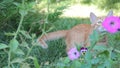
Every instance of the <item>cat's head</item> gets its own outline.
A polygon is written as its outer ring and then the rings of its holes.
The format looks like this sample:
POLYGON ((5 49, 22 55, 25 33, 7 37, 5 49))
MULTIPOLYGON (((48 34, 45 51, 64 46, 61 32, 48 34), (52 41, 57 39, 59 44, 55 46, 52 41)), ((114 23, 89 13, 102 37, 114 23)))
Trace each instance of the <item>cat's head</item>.
POLYGON ((114 11, 110 10, 107 15, 108 16, 102 17, 98 17, 93 13, 91 11, 90 16, 91 25, 94 26, 97 31, 101 33, 107 31, 105 30, 107 29, 103 28, 102 23, 106 17, 113 16, 113 12, 114 11))

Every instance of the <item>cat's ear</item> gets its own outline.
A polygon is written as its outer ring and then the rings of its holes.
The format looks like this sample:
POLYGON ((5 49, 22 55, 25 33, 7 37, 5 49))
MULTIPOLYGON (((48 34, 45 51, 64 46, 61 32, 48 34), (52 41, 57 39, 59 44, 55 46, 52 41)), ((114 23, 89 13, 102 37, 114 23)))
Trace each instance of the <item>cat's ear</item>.
POLYGON ((113 11, 111 9, 107 15, 107 17, 112 16, 113 16, 113 11))
POLYGON ((97 19, 97 16, 93 13, 91 11, 90 16, 90 20, 93 25, 97 19))

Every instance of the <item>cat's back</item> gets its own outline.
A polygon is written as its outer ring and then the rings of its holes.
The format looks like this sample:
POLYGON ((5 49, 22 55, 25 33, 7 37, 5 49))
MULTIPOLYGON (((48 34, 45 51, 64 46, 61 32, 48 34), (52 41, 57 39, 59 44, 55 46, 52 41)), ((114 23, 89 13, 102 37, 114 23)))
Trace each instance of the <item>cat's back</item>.
POLYGON ((83 32, 89 32, 93 29, 91 25, 92 24, 81 24, 74 26, 72 29, 72 31, 83 32))

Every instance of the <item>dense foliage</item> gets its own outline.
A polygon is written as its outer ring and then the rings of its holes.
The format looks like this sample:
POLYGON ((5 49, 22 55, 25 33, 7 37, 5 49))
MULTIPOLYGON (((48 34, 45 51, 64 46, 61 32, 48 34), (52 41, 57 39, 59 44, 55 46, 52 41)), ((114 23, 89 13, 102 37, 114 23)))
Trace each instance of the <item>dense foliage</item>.
POLYGON ((87 4, 94 4, 100 8, 103 9, 107 10, 112 9, 118 10, 116 9, 120 8, 120 0, 95 0, 97 1, 91 0, 82 0, 82 3, 87 4))
MULTIPOLYGON (((104 46, 95 46, 95 43, 98 41, 99 37, 97 33, 95 32, 90 36, 91 40, 92 46, 88 48, 89 50, 86 54, 81 56, 78 60, 72 61, 69 60, 66 54, 65 49, 65 43, 63 39, 60 39, 52 42, 48 41, 48 45, 50 45, 48 49, 43 49, 39 46, 37 45, 36 40, 38 37, 47 32, 48 32, 65 29, 69 29, 73 26, 77 24, 84 23, 90 23, 89 19, 85 18, 72 18, 60 17, 64 9, 70 5, 76 3, 76 1, 72 0, 71 1, 65 0, 1 0, 0 3, 0 68, 106 68, 116 68, 120 67, 120 57, 120 50, 119 46, 120 44, 120 34, 118 33, 114 35, 108 34, 109 38, 109 45, 108 47, 104 46), (92 49, 96 51, 92 52, 91 51, 92 49)), ((107 9, 116 8, 118 8, 119 0, 109 0, 111 1, 105 0, 101 1, 102 0, 97 0, 96 5, 102 4, 98 1, 104 2, 104 5, 106 5, 107 9), (114 4, 112 5, 114 6, 110 5, 109 4, 114 4)), ((93 0, 86 0, 84 1, 88 3, 93 2, 93 0)), ((103 6, 100 7, 104 8, 103 6)))

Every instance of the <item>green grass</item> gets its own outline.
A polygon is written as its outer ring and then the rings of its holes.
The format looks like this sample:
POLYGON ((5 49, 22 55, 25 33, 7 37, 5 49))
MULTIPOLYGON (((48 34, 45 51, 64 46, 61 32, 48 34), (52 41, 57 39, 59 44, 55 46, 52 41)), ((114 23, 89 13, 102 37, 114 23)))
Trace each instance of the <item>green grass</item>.
MULTIPOLYGON (((43 63, 43 67, 45 66, 44 63, 48 62, 51 63, 47 66, 53 65, 51 64, 56 64, 56 66, 58 62, 55 61, 59 61, 60 58, 63 58, 67 56, 65 50, 66 46, 64 45, 66 45, 64 39, 57 39, 59 40, 49 41, 47 43, 49 46, 49 48, 44 50, 44 48, 43 50, 40 46, 39 48, 41 49, 37 51, 40 52, 39 55, 39 56, 35 54, 39 59, 39 62, 42 63, 43 63), (40 57, 42 58, 39 58, 40 57)), ((63 18, 60 18, 54 22, 49 24, 50 23, 46 24, 46 28, 48 24, 50 27, 48 28, 55 27, 50 31, 47 33, 59 30, 66 30, 70 29, 74 26, 78 24, 81 24, 86 23, 90 24, 90 22, 88 18, 67 18, 61 17, 63 18)), ((118 33, 114 35, 108 34, 108 41, 109 39, 108 43, 109 45, 107 46, 115 48, 116 49, 120 50, 119 48, 119 44, 120 44, 118 41, 120 41, 119 34, 120 33, 118 33)), ((116 55, 119 56, 119 53, 116 52, 116 55)), ((117 65, 115 66, 118 66, 118 62, 117 65)), ((118 56, 117 58, 119 59, 118 56)))
MULTIPOLYGON (((90 24, 90 22, 89 18, 77 18, 61 17, 61 13, 62 13, 64 9, 71 5, 76 4, 76 1, 72 0, 70 1, 64 0, 66 1, 61 1, 58 3, 54 2, 54 1, 50 3, 49 8, 49 15, 46 10, 45 12, 42 12, 42 10, 46 8, 48 4, 47 5, 47 0, 43 0, 45 1, 41 1, 39 5, 38 3, 37 5, 38 6, 33 8, 37 11, 35 13, 29 12, 28 11, 28 15, 26 15, 23 21, 23 23, 20 29, 20 31, 23 31, 23 34, 22 32, 18 33, 18 35, 16 39, 19 43, 18 49, 22 50, 18 52, 21 54, 15 54, 11 53, 11 60, 9 61, 14 61, 12 60, 17 58, 21 59, 25 59, 26 60, 21 63, 20 64, 20 60, 16 60, 16 63, 11 63, 11 68, 24 68, 26 67, 21 67, 24 65, 29 68, 29 66, 32 68, 38 67, 34 65, 40 65, 41 68, 62 68, 71 68, 68 66, 73 66, 73 68, 78 65, 83 65, 87 66, 85 63, 78 60, 74 62, 69 62, 66 52, 66 46, 65 41, 64 39, 60 39, 52 41, 47 41, 47 43, 49 46, 49 48, 47 49, 43 49, 39 46, 36 46, 36 44, 34 42, 38 36, 41 36, 44 25, 45 25, 45 30, 47 33, 59 30, 68 30, 72 28, 74 26, 78 24, 82 24, 86 23, 90 24), (69 65, 65 67, 64 67, 65 65, 69 65), (45 24, 40 24, 41 23, 45 23, 45 24), (36 60, 34 59, 32 58, 36 58, 36 60), (47 21, 49 23, 46 23, 47 21), (35 34, 36 36, 34 36, 35 34), (24 56, 23 54, 24 52, 24 56), (48 19, 47 17, 48 16, 48 19), (37 63, 34 63, 35 62, 37 63)), ((17 17, 15 16, 8 19, 4 19, 3 21, 3 22, 0 26, 3 26, 1 27, 0 28, 0 43, 3 43, 9 46, 10 41, 13 37, 13 34, 11 37, 11 32, 16 32, 16 30, 18 26, 19 23, 18 23, 20 19, 19 18, 19 14, 18 12, 17 17), (5 20, 7 20, 7 22, 4 21, 5 20), (5 24, 3 23, 5 22, 5 24)), ((113 35, 109 34, 108 33, 109 46, 114 48, 115 49, 120 50, 120 42, 119 44, 120 38, 120 33, 118 33, 113 35)), ((4 49, 0 49, 0 68, 6 67, 7 68, 8 62, 8 53, 10 49, 11 48, 6 48, 4 49)), ((113 57, 115 58, 114 61, 114 67, 112 68, 117 68, 119 67, 120 55, 119 53, 115 51, 113 57)), ((93 66, 94 68, 97 66, 93 66)), ((11 9, 10 13, 12 11, 11 9)), ((103 59, 102 61, 104 61, 103 59)), ((13 47, 14 49, 14 46, 13 47)), ((103 53, 104 55, 104 52, 103 53)))
MULTIPOLYGON (((36 56, 39 60, 37 60, 41 63, 47 63, 45 62, 53 63, 53 62, 58 60, 62 57, 66 57, 67 56, 66 53, 66 47, 65 40, 63 39, 59 39, 57 40, 49 41, 46 43, 50 46, 49 47, 48 49, 42 49, 41 47, 37 46, 34 48, 33 47, 33 52, 32 50, 31 54, 36 56)), ((59 19, 52 23, 50 23, 46 24, 46 28, 48 24, 49 28, 48 29, 52 27, 55 27, 50 31, 47 33, 59 30, 66 30, 70 29, 74 26, 78 24, 85 23, 90 23, 89 20, 89 19, 82 18, 84 19, 76 18, 59 18, 59 19)))

